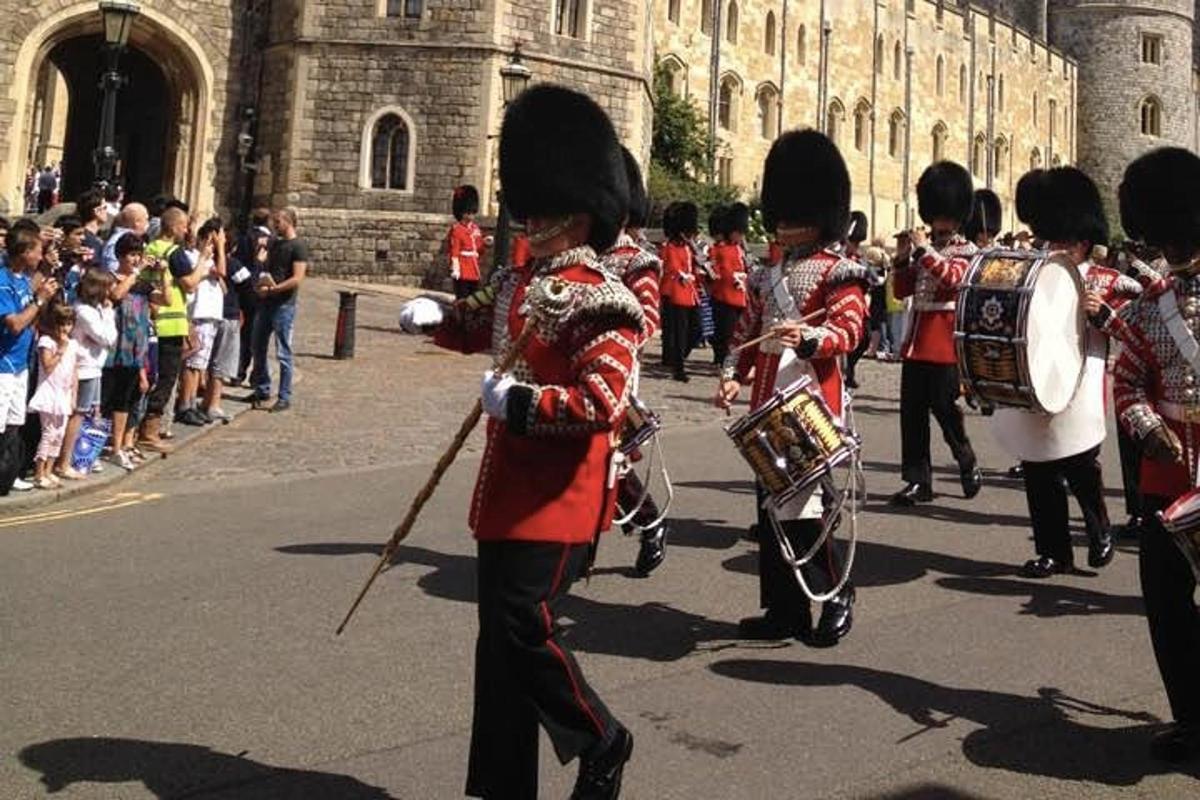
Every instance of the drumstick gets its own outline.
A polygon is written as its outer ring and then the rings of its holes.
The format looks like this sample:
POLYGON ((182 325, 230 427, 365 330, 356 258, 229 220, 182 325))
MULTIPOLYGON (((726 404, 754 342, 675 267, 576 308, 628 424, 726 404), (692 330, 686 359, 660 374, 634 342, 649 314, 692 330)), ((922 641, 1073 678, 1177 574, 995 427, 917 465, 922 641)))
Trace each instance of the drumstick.
MULTIPOLYGON (((777 332, 773 328, 772 330, 746 342, 731 350, 731 354, 736 355, 747 349, 777 336, 777 332)), ((810 322, 826 313, 826 309, 822 308, 798 320, 802 324, 810 322)))

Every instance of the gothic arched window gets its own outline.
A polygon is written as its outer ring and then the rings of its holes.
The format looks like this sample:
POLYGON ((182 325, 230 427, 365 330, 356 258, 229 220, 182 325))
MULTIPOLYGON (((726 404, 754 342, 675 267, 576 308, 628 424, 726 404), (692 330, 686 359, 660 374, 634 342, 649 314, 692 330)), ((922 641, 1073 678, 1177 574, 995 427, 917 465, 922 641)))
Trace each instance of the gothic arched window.
POLYGON ((765 25, 764 42, 764 50, 767 55, 775 55, 776 45, 776 21, 773 11, 767 14, 765 25))
POLYGON ((738 32, 739 16, 738 7, 736 2, 730 2, 727 9, 725 37, 728 42, 732 44, 736 44, 738 40, 738 32))
POLYGON ((360 184, 365 188, 405 191, 411 191, 414 167, 414 146, 411 123, 404 111, 397 108, 388 108, 379 112, 369 120, 364 132, 363 143, 363 160, 360 172, 360 184))
POLYGON ((1162 135, 1162 105, 1156 97, 1151 96, 1144 99, 1140 105, 1140 128, 1143 135, 1158 137, 1162 135))

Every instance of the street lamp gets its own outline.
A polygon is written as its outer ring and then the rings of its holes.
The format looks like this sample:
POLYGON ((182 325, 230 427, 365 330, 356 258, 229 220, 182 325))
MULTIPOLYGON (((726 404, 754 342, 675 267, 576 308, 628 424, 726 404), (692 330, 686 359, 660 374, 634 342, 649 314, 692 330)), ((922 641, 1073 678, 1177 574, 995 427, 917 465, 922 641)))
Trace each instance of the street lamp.
MULTIPOLYGON (((499 69, 502 85, 503 107, 505 107, 524 91, 532 77, 532 71, 521 62, 520 49, 521 45, 518 41, 515 45, 509 61, 499 69)), ((505 265, 508 255, 509 221, 501 188, 497 193, 499 207, 493 245, 493 268, 499 268, 505 265)))
POLYGON ((100 0, 98 5, 102 16, 105 48, 105 69, 100 78, 99 87, 102 93, 102 105, 98 145, 94 155, 96 186, 107 187, 115 181, 116 175, 117 153, 115 147, 115 124, 117 92, 125 82, 118 69, 120 55, 127 45, 130 32, 135 18, 140 12, 139 6, 129 0, 100 0))

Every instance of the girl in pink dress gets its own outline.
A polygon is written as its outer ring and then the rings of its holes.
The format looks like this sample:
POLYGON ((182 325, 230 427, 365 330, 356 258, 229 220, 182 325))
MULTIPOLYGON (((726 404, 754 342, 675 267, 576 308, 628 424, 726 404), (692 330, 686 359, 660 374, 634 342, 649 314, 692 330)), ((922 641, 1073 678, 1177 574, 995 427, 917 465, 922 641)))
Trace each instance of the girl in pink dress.
POLYGON ((38 412, 42 431, 35 459, 35 487, 42 489, 57 488, 61 483, 53 473, 53 464, 60 454, 68 421, 75 404, 78 343, 71 337, 75 316, 73 308, 61 303, 53 303, 43 312, 37 348, 39 359, 39 381, 37 389, 29 404, 30 410, 38 412))

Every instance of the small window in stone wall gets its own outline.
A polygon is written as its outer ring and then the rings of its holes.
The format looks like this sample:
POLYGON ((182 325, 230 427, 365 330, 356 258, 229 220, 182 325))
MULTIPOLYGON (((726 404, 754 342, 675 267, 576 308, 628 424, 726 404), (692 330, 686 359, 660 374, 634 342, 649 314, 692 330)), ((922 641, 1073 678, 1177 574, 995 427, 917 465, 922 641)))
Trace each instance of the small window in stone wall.
POLYGON ((382 116, 375 124, 371 140, 371 189, 408 190, 409 140, 408 126, 400 116, 390 113, 382 116))
POLYGON ((392 17, 410 19, 418 19, 422 17, 424 0, 387 0, 387 16, 392 17))
POLYGON ((1163 38, 1162 35, 1152 34, 1141 34, 1141 59, 1142 63, 1154 65, 1162 65, 1163 38))
POLYGON ((714 4, 713 0, 702 0, 701 7, 701 12, 700 24, 701 32, 705 34, 711 35, 714 9, 714 4))
POLYGON ((557 35, 580 39, 584 38, 586 18, 586 0, 554 0, 554 31, 557 35))
POLYGON ((669 0, 668 7, 668 18, 670 22, 678 24, 680 19, 680 10, 681 0, 669 0))
POLYGON ((1140 108, 1141 133, 1144 135, 1158 137, 1162 135, 1162 107, 1160 101, 1154 97, 1147 97, 1142 102, 1140 108))
POLYGON ((723 156, 718 158, 718 184, 723 187, 728 187, 732 185, 732 168, 733 158, 723 156))
POLYGON ((889 156, 893 158, 898 158, 902 155, 903 145, 905 120, 902 111, 896 110, 892 114, 889 120, 888 151, 889 156))

